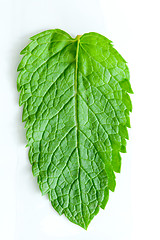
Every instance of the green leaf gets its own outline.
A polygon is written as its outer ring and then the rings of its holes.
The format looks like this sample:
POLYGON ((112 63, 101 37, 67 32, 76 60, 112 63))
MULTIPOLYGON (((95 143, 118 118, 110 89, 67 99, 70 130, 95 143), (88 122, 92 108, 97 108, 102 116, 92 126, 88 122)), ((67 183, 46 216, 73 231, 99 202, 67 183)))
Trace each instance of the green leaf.
POLYGON ((74 39, 67 33, 58 29, 45 31, 34 36, 32 36, 30 44, 20 53, 24 55, 18 69, 20 71, 17 82, 17 87, 20 92, 19 104, 23 106, 23 113, 22 120, 26 122, 25 128, 27 129, 26 135, 29 148, 29 159, 32 166, 33 175, 38 177, 38 181, 39 187, 43 195, 48 194, 50 200, 55 210, 60 214, 64 214, 72 222, 77 224, 86 229, 93 218, 99 211, 100 207, 104 209, 108 200, 109 190, 114 191, 115 187, 115 176, 114 172, 120 172, 121 164, 121 159, 120 152, 126 152, 126 139, 128 139, 127 127, 130 127, 129 113, 132 109, 131 101, 128 93, 133 93, 131 87, 129 80, 129 71, 125 61, 121 56, 113 47, 110 40, 103 36, 97 33, 87 33, 82 36, 78 36, 74 39))

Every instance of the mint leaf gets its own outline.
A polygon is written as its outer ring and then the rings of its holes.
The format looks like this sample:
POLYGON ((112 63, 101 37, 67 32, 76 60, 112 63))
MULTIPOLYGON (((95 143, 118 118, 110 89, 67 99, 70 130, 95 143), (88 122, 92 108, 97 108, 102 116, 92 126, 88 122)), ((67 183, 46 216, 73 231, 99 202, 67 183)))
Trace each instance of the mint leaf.
POLYGON ((18 67, 19 74, 17 82, 17 87, 20 94, 19 104, 23 106, 23 113, 22 120, 26 122, 25 128, 27 129, 26 135, 29 148, 29 159, 32 166, 33 175, 38 177, 38 183, 42 194, 48 194, 50 200, 53 206, 59 214, 64 214, 72 222, 77 224, 86 229, 93 218, 98 212, 100 208, 105 208, 108 198, 109 190, 114 191, 115 187, 115 176, 114 172, 120 172, 121 164, 121 159, 120 152, 126 152, 126 139, 128 139, 127 127, 130 127, 129 114, 132 110, 132 105, 128 93, 133 93, 130 85, 128 68, 125 61, 117 51, 113 48, 110 40, 100 34, 91 32, 82 36, 78 36, 74 39, 64 31, 57 29, 43 32, 36 35, 31 38, 31 43, 20 53, 25 55, 18 67))

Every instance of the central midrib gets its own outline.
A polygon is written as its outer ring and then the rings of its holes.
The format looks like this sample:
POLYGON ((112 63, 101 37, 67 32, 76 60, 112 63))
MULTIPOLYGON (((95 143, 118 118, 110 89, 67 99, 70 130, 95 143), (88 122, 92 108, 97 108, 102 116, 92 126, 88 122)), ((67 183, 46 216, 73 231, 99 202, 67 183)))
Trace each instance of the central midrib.
POLYGON ((77 90, 78 86, 77 88, 78 74, 78 59, 79 47, 80 39, 81 35, 77 35, 77 41, 76 56, 76 61, 75 68, 76 66, 75 73, 74 85, 75 97, 75 118, 76 134, 76 147, 78 152, 78 130, 79 126, 78 121, 78 101, 77 94, 78 88, 77 90))
MULTIPOLYGON (((82 218, 83 218, 83 208, 82 201, 82 197, 81 193, 82 195, 80 180, 80 171, 81 165, 79 151, 78 133, 79 126, 78 119, 78 95, 77 97, 78 90, 78 86, 77 88, 78 82, 77 84, 78 80, 78 59, 79 49, 80 39, 81 35, 78 35, 77 37, 77 41, 76 58, 76 62, 75 77, 74 82, 75 98, 75 117, 76 133, 76 146, 78 158, 78 179, 79 189, 80 199, 81 203, 80 201, 81 206, 82 218)), ((83 227, 86 228, 86 224, 84 219, 83 219, 84 225, 83 227)))

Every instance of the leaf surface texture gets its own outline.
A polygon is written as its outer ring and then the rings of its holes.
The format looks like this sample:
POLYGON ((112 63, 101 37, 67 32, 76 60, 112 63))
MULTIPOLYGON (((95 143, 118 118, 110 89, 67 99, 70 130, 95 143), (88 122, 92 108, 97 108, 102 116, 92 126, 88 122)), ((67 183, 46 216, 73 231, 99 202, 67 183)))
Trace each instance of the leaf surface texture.
POLYGON ((19 104, 23 106, 23 113, 22 120, 26 122, 25 128, 27 129, 26 135, 29 148, 29 159, 32 166, 33 175, 38 177, 38 183, 42 194, 48 194, 50 200, 55 210, 60 214, 64 214, 72 222, 77 224, 86 229, 93 218, 98 212, 100 208, 105 208, 108 198, 109 190, 114 191, 115 187, 115 176, 114 172, 120 172, 121 162, 120 152, 126 152, 126 139, 128 139, 127 127, 130 127, 129 114, 132 110, 132 105, 128 93, 133 93, 131 87, 129 77, 129 71, 125 61, 118 52, 114 49, 110 40, 103 36, 97 33, 87 33, 74 39, 67 33, 58 29, 45 31, 34 36, 32 36, 30 44, 20 53, 24 55, 18 68, 19 74, 17 82, 17 87, 20 92, 19 104))

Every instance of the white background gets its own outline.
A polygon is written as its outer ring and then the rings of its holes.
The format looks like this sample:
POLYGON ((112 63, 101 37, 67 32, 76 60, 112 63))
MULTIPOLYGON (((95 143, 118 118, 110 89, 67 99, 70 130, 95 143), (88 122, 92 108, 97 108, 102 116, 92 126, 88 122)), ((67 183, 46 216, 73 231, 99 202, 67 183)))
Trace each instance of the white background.
POLYGON ((0 193, 0 239, 5 240, 63 240, 94 240, 98 239, 105 240, 134 240, 149 239, 160 240, 159 228, 160 220, 160 122, 160 12, 159 0, 98 0, 0 0, 0 193), (41 31, 56 28, 61 28, 73 36, 91 31, 99 32, 113 41, 115 47, 127 61, 130 69, 132 87, 135 93, 132 97, 133 105, 133 112, 131 116, 131 122, 130 139, 128 143, 127 154, 123 154, 121 174, 117 174, 117 186, 115 192, 110 194, 110 199, 105 211, 101 210, 91 223, 87 231, 71 223, 63 216, 59 216, 52 207, 46 196, 42 197, 35 178, 33 178, 27 154, 24 126, 21 121, 22 110, 18 105, 19 94, 16 89, 17 66, 21 58, 19 53, 29 42, 29 37, 41 31))

